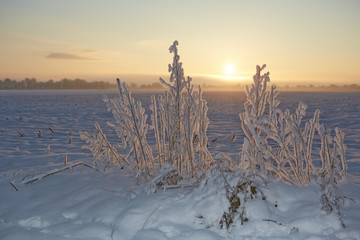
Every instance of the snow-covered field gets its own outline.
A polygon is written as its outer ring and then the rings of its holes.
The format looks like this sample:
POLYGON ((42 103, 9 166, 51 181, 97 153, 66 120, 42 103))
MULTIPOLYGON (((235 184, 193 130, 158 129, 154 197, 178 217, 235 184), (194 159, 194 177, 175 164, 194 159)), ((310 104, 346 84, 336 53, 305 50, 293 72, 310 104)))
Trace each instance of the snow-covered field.
MULTIPOLYGON (((117 138, 115 132, 105 123, 113 120, 112 114, 107 112, 106 105, 102 100, 104 95, 112 95, 116 92, 88 91, 0 91, 0 239, 215 239, 360 239, 360 93, 280 93, 281 108, 294 109, 300 100, 308 104, 307 116, 311 117, 317 108, 321 110, 320 120, 332 129, 339 126, 345 133, 345 142, 347 146, 348 176, 339 186, 339 190, 346 196, 342 212, 345 228, 341 227, 336 214, 327 215, 320 210, 320 190, 318 184, 312 184, 308 187, 296 187, 277 182, 270 183, 264 191, 268 201, 257 199, 248 202, 247 208, 248 222, 243 225, 238 223, 229 230, 219 229, 218 224, 223 212, 228 208, 224 190, 214 185, 193 188, 171 189, 148 196, 141 187, 134 188, 134 181, 118 172, 102 173, 82 165, 53 175, 28 185, 23 184, 24 177, 39 176, 43 173, 63 168, 65 155, 69 165, 79 162, 91 163, 90 153, 80 148, 84 144, 79 137, 79 131, 93 132, 95 122, 99 122, 111 143, 116 144, 117 138)), ((234 92, 205 92, 204 96, 208 103, 211 124, 208 129, 209 149, 212 153, 226 152, 235 158, 241 149, 243 139, 238 114, 243 111, 244 93, 234 92)), ((143 103, 149 103, 151 94, 147 92, 133 93, 135 99, 141 99, 143 103)))

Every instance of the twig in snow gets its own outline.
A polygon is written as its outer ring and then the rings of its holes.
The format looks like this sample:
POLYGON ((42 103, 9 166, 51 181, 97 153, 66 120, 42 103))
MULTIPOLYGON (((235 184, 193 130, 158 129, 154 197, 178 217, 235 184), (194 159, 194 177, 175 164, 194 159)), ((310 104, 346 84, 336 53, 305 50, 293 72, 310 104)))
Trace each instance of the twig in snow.
POLYGON ((15 185, 13 181, 10 182, 10 183, 13 188, 17 191, 19 191, 19 190, 15 185))
POLYGON ((278 221, 270 219, 262 219, 263 221, 272 222, 280 226, 284 225, 283 224, 278 222, 278 221))
POLYGON ((171 189, 175 189, 179 188, 184 189, 182 188, 194 187, 199 185, 198 183, 195 183, 191 184, 185 184, 169 185, 165 185, 163 186, 163 190, 171 189))
POLYGON ((112 229, 111 234, 111 240, 113 240, 113 236, 115 231, 115 226, 113 222, 112 221, 110 225, 112 229))
POLYGON ((95 167, 86 163, 82 162, 79 162, 72 165, 65 167, 61 169, 54 169, 54 170, 44 174, 45 175, 36 176, 36 175, 31 179, 23 183, 26 185, 31 184, 38 181, 43 179, 47 177, 58 173, 63 171, 72 169, 79 166, 85 166, 96 170, 97 171, 99 170, 95 167))
POLYGON ((146 224, 152 215, 162 206, 164 205, 162 204, 160 204, 157 208, 153 210, 147 218, 142 227, 142 231, 143 230, 146 224))
POLYGON ((234 134, 231 140, 231 142, 234 142, 236 139, 237 134, 234 134))
POLYGON ((20 136, 20 137, 24 137, 25 135, 25 133, 20 131, 18 131, 18 132, 20 136))
POLYGON ((98 184, 98 188, 99 188, 105 191, 113 193, 122 193, 119 191, 117 191, 103 186, 99 185, 98 184))

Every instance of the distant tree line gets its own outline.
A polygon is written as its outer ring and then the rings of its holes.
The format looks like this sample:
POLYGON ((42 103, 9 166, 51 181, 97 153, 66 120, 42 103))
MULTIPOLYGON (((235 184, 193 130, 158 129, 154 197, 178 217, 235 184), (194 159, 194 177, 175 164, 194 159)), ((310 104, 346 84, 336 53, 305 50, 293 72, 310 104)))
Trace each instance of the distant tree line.
MULTIPOLYGON (((49 80, 46 82, 40 82, 33 78, 28 78, 18 81, 7 78, 3 80, 0 79, 0 90, 15 89, 25 89, 41 90, 54 89, 52 90, 61 89, 112 89, 116 88, 116 84, 108 83, 110 82, 99 81, 89 82, 85 80, 81 79, 76 79, 72 80, 66 78, 59 81, 49 80)), ((289 86, 277 86, 278 89, 284 91, 312 91, 316 92, 327 91, 360 91, 360 86, 356 84, 338 86, 333 84, 332 85, 322 86, 307 85, 289 86)), ((128 85, 129 89, 134 90, 163 90, 164 88, 160 83, 156 82, 153 83, 138 85, 135 83, 131 83, 128 85)), ((244 85, 240 84, 231 84, 219 86, 217 85, 208 85, 210 84, 202 84, 202 88, 206 90, 219 90, 223 89, 242 90, 244 89, 244 85)))
MULTIPOLYGON (((303 91, 308 92, 306 91, 317 92, 334 92, 338 91, 343 92, 360 92, 360 85, 355 84, 343 85, 334 85, 336 84, 326 85, 316 86, 309 84, 311 85, 307 85, 287 86, 289 85, 283 86, 276 86, 278 90, 285 91, 303 91)), ((243 90, 245 89, 245 85, 239 84, 229 84, 221 86, 205 84, 202 84, 202 89, 207 90, 243 90)))
POLYGON ((126 86, 131 90, 163 90, 165 89, 164 86, 157 82, 154 82, 154 83, 138 85, 136 83, 132 83, 126 86))
POLYGON ((59 81, 49 80, 46 82, 39 82, 34 78, 28 78, 18 81, 7 78, 0 81, 0 90, 13 89, 35 90, 42 89, 81 89, 107 89, 116 88, 115 84, 111 84, 107 82, 101 81, 87 82, 86 80, 78 79, 71 80, 66 78, 59 81))
POLYGON ((279 90, 292 91, 305 91, 320 92, 324 91, 331 92, 341 91, 350 92, 359 92, 360 90, 360 86, 356 84, 342 85, 337 85, 333 84, 329 85, 315 86, 311 84, 309 85, 298 85, 295 87, 283 86, 285 87, 278 87, 279 90))

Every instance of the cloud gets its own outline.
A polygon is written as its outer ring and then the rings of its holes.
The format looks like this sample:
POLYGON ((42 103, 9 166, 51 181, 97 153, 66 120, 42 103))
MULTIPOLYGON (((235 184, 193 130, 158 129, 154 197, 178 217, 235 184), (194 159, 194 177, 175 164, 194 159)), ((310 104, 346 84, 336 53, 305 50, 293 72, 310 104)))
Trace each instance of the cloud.
POLYGON ((89 58, 74 54, 70 53, 60 52, 52 52, 54 53, 50 53, 44 57, 51 59, 55 59, 72 60, 94 60, 93 58, 89 58))

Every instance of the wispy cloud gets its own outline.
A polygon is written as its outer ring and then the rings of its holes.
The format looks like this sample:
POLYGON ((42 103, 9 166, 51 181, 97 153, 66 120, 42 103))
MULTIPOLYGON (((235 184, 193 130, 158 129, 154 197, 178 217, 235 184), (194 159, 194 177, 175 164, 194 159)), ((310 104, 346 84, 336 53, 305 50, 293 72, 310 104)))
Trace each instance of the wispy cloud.
POLYGON ((52 52, 54 53, 50 53, 44 57, 51 59, 55 59, 72 60, 94 60, 96 59, 81 56, 76 54, 71 53, 59 52, 52 52))
POLYGON ((13 33, 7 35, 26 42, 31 41, 31 46, 36 48, 36 50, 44 52, 51 52, 44 57, 49 59, 80 60, 97 60, 110 59, 116 56, 128 56, 133 53, 116 51, 107 49, 103 49, 95 48, 91 46, 87 45, 81 45, 69 42, 58 40, 39 37, 35 37, 32 35, 13 33))

